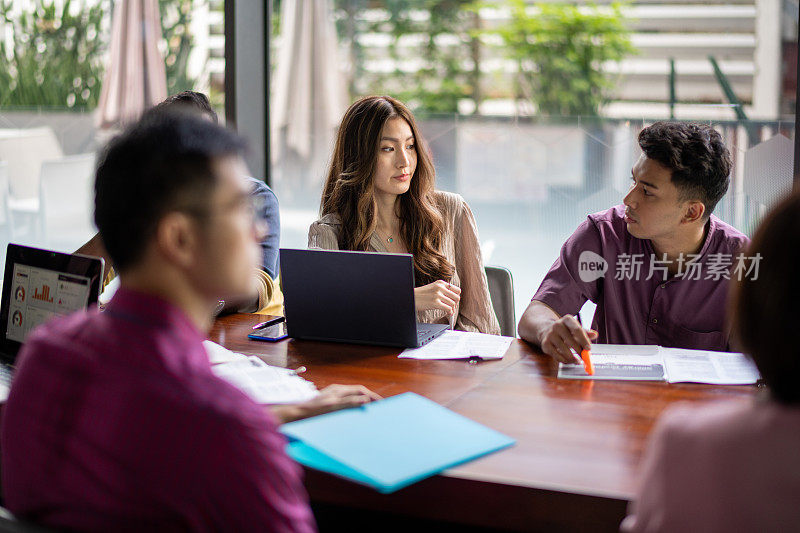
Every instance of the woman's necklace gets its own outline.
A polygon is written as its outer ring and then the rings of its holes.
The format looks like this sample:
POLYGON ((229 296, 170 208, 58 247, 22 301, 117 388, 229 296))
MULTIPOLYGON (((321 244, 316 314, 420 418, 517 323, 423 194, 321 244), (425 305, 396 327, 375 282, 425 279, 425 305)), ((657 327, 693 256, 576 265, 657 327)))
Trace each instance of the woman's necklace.
MULTIPOLYGON (((386 242, 390 244, 394 242, 393 235, 389 234, 389 235, 385 237, 386 242)), ((383 237, 383 235, 387 235, 382 233, 384 232, 377 230, 377 227, 376 230, 379 234, 379 236, 383 237)))
MULTIPOLYGON (((383 238, 385 238, 386 243, 390 245, 394 243, 394 232, 382 231, 378 229, 380 217, 377 217, 375 231, 383 238)), ((395 220, 399 222, 399 218, 395 220)), ((397 216, 396 211, 394 216, 397 216)), ((388 226, 391 227, 391 224, 388 226)))
POLYGON ((378 229, 377 225, 375 230, 379 235, 380 237, 385 238, 386 242, 390 244, 394 243, 393 233, 391 234, 388 233, 378 229))

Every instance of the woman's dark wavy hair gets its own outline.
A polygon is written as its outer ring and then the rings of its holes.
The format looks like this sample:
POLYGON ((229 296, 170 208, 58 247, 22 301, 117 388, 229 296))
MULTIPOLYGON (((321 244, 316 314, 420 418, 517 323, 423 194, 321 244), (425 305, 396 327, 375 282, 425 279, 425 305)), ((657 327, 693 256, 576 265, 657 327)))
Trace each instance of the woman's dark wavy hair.
POLYGON ((373 176, 378 156, 380 134, 387 120, 396 117, 405 119, 412 131, 417 152, 417 164, 408 192, 399 196, 400 233, 414 258, 415 283, 418 287, 438 280, 450 281, 455 270, 441 251, 443 241, 444 223, 434 198, 435 171, 430 154, 410 111, 404 104, 388 96, 368 96, 357 101, 346 111, 339 128, 334 150, 322 196, 321 215, 336 214, 340 217, 342 226, 339 235, 339 248, 347 250, 366 251, 377 224, 373 176))
POLYGON ((800 353, 792 332, 800 319, 800 277, 795 256, 800 243, 800 193, 796 193, 783 201, 770 212, 759 226, 749 246, 744 254, 749 261, 746 266, 753 268, 749 276, 732 276, 729 315, 732 340, 736 348, 749 354, 756 364, 774 399, 785 404, 800 404, 800 388, 796 382, 800 372, 800 353), (757 271, 752 261, 758 261, 757 271), (759 254, 761 259, 751 260, 759 254))

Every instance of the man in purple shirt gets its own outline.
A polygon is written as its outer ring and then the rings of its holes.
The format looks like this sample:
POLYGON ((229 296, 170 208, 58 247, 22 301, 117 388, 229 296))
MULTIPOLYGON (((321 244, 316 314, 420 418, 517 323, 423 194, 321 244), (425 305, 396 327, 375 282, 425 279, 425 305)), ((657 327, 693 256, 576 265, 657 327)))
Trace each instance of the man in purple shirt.
POLYGON ((564 244, 560 253, 519 322, 519 331, 522 338, 540 346, 545 353, 564 363, 581 362, 576 354, 591 347, 591 342, 622 344, 657 344, 665 346, 724 351, 728 345, 728 333, 725 329, 725 306, 729 277, 757 274, 757 262, 747 262, 740 251, 748 241, 746 236, 710 213, 728 189, 731 164, 730 155, 719 134, 710 126, 694 124, 657 123, 641 131, 638 140, 643 153, 633 167, 631 188, 621 205, 590 215, 564 244), (588 299, 598 304, 591 330, 584 329, 575 316, 588 299))
MULTIPOLYGON (((103 313, 93 310, 53 321, 32 333, 21 352, 15 379, 2 419, 2 488, 6 506, 18 516, 53 528, 86 531, 245 531, 310 532, 316 530, 298 468, 284 453, 285 441, 276 430, 276 416, 213 374, 202 343, 218 300, 248 294, 259 258, 258 236, 242 157, 243 142, 234 134, 200 117, 165 112, 153 114, 110 143, 100 160, 96 182, 95 222, 121 279, 121 287, 103 313)), ((310 403, 292 407, 294 417, 364 403, 374 397, 363 388, 335 386, 310 403)))

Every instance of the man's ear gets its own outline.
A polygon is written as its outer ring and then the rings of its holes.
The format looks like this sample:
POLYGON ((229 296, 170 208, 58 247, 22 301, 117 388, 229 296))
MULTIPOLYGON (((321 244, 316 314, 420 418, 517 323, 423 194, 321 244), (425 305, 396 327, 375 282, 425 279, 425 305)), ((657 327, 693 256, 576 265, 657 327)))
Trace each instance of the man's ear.
POLYGON ((705 205, 701 201, 695 200, 685 202, 683 222, 686 223, 692 223, 702 219, 705 213, 705 205))
POLYGON ((156 230, 156 245, 161 254, 172 263, 181 268, 190 268, 196 261, 199 241, 197 222, 187 214, 179 212, 171 212, 161 218, 156 230))

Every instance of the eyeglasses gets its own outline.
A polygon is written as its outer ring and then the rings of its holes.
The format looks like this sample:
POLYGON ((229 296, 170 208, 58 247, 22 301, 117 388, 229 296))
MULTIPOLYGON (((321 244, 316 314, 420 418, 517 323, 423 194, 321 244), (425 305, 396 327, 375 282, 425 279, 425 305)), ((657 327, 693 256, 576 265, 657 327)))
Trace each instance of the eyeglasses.
POLYGON ((175 210, 184 212, 196 218, 210 218, 218 216, 223 216, 236 211, 243 210, 252 220, 254 224, 263 224, 264 213, 267 204, 264 198, 245 193, 225 203, 217 206, 192 206, 186 205, 175 210))

